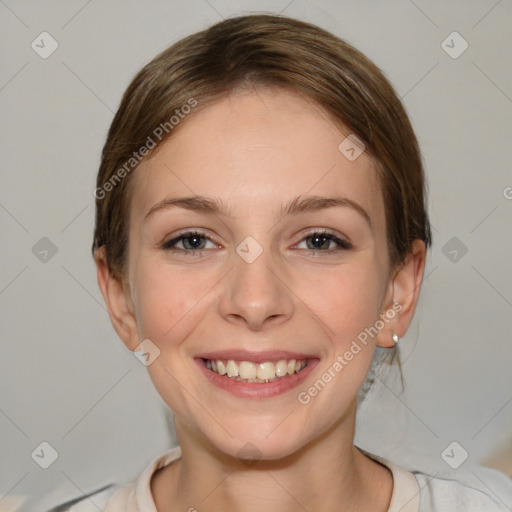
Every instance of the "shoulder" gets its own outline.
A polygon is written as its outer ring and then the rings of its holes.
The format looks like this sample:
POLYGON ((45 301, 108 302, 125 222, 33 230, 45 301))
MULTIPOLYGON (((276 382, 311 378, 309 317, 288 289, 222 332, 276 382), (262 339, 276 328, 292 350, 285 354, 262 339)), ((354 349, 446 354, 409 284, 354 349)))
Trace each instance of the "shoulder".
MULTIPOLYGON (((111 509, 111 504, 113 499, 116 503, 120 500, 124 503, 129 502, 129 497, 133 492, 134 483, 124 485, 109 485, 108 488, 102 488, 69 500, 61 501, 56 505, 48 507, 45 504, 44 512, 108 512, 112 510, 117 512, 117 509, 111 509)), ((40 508, 23 508, 21 512, 41 512, 40 508)))
POLYGON ((496 470, 480 466, 478 466, 460 473, 446 474, 435 473, 433 475, 412 471, 418 482, 420 490, 420 503, 419 512, 496 512, 509 511, 512 504, 512 480, 504 474, 496 470))
MULTIPOLYGON (((182 455, 180 448, 176 447, 155 458, 140 474, 135 481, 125 484, 110 484, 99 489, 72 499, 58 501, 58 505, 51 506, 46 500, 43 506, 39 500, 36 508, 25 508, 21 512, 56 512, 138 512, 141 504, 149 506, 153 505, 150 486, 151 478, 158 469, 171 463, 182 455)), ((51 502, 54 505, 58 493, 52 493, 51 502)))
POLYGON ((102 487, 69 499, 62 499, 62 494, 60 489, 55 489, 43 497, 38 499, 38 505, 34 508, 31 503, 22 508, 22 512, 38 512, 42 510, 46 512, 94 512, 103 511, 111 497, 119 490, 120 486, 115 484, 109 484, 102 487), (60 495, 61 499, 57 500, 60 495))
POLYGON ((422 470, 411 466, 410 463, 397 465, 386 459, 358 448, 364 453, 387 466, 393 472, 394 484, 394 491, 391 505, 388 512, 394 511, 435 512, 504 512, 512 510, 512 479, 500 471, 482 466, 473 466, 466 469, 448 470, 442 469, 425 461, 422 462, 422 470))

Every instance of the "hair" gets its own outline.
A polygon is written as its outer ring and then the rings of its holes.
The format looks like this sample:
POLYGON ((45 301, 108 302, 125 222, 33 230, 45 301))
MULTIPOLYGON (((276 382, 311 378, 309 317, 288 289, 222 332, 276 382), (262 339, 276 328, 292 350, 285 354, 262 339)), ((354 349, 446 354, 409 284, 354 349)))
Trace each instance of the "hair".
POLYGON ((104 246, 108 266, 113 276, 120 278, 126 275, 130 199, 135 191, 130 188, 133 171, 142 160, 152 153, 184 123, 207 105, 236 91, 258 86, 277 88, 296 93, 320 107, 343 131, 348 129, 364 144, 366 152, 373 158, 384 202, 389 258, 392 269, 403 262, 417 239, 422 240, 427 248, 431 245, 431 232, 426 206, 426 185, 418 143, 404 107, 392 86, 377 66, 348 43, 315 25, 282 16, 259 14, 230 18, 180 40, 158 55, 138 72, 126 90, 110 127, 103 150, 97 179, 95 224, 93 250, 104 246))

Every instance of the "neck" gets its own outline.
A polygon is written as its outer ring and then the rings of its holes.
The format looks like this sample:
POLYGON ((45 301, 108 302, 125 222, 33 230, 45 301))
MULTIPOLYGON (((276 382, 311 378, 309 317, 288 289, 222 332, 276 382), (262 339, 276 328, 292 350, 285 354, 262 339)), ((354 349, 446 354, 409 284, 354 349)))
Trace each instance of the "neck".
POLYGON ((176 431, 182 453, 182 458, 164 469, 152 483, 152 487, 158 512, 169 512, 173 510, 185 510, 205 512, 223 510, 250 512, 295 512, 299 510, 343 510, 349 512, 372 511, 385 512, 388 508, 393 486, 391 472, 359 451, 353 444, 355 413, 353 417, 333 426, 312 442, 304 446, 289 456, 275 460, 243 461, 220 452, 204 438, 176 419, 176 431))

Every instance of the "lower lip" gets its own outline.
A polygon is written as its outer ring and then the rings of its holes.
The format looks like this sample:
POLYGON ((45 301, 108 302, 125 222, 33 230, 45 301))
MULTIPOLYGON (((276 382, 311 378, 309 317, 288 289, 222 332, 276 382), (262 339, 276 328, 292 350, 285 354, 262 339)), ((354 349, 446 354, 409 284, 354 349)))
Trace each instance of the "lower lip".
POLYGON ((228 377, 220 375, 207 368, 203 359, 194 359, 199 367, 208 380, 217 387, 229 392, 235 396, 247 398, 267 398, 277 396, 293 389, 305 380, 319 362, 319 359, 309 359, 307 366, 298 373, 279 378, 273 382, 263 383, 253 383, 238 381, 228 377))

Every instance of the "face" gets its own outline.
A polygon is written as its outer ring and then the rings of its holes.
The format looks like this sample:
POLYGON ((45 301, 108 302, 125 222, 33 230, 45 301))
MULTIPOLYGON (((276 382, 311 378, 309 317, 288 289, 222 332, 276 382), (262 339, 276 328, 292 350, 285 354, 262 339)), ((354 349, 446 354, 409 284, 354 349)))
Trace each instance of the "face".
POLYGON ((126 296, 137 327, 130 348, 149 338, 161 354, 148 368, 154 385, 179 422, 225 453, 235 455, 250 441, 261 457, 272 459, 290 455, 336 425, 348 429, 355 413, 355 399, 371 363, 376 340, 361 333, 375 325, 393 302, 385 228, 384 205, 371 158, 364 151, 357 159, 349 159, 337 148, 350 132, 341 132, 320 109, 291 93, 263 90, 234 94, 209 106, 184 122, 153 157, 142 163, 133 176, 126 296))

